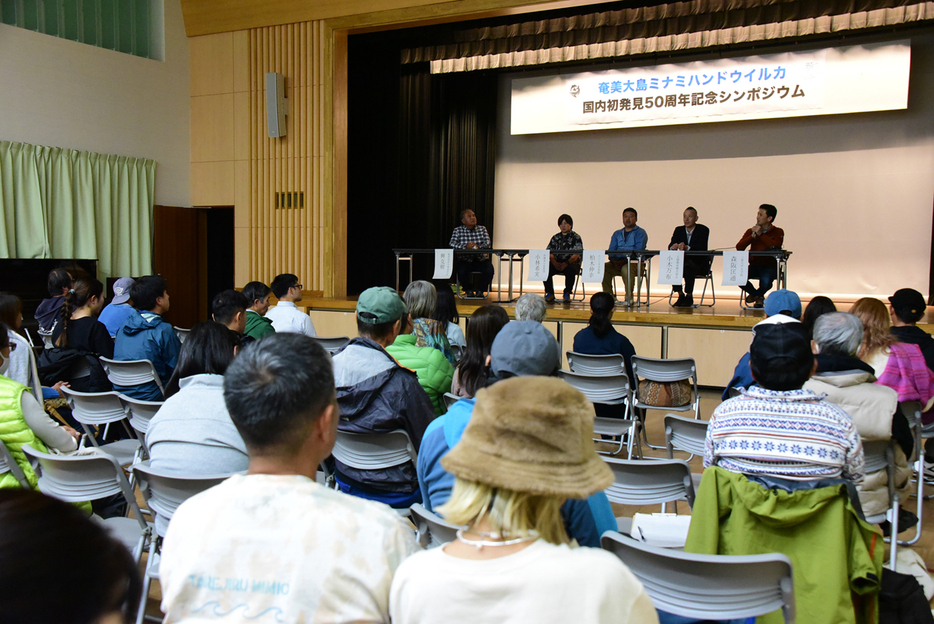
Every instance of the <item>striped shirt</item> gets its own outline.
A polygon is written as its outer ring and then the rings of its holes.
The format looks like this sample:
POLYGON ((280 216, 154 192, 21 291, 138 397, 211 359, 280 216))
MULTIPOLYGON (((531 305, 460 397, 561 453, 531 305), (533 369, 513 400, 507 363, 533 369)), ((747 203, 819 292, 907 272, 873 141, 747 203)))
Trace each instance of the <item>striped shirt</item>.
POLYGON ((706 438, 704 466, 717 465, 732 472, 768 475, 795 480, 812 480, 832 478, 844 478, 860 484, 864 475, 864 455, 859 434, 851 418, 841 409, 809 390, 775 391, 753 386, 739 396, 720 403, 711 418, 706 438))

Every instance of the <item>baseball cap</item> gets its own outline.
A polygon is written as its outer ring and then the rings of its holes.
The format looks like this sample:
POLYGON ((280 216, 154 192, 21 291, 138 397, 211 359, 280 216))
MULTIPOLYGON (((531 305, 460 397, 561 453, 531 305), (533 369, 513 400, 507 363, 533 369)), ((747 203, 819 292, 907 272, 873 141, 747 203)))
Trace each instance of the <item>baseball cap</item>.
POLYGON ((795 292, 785 289, 780 289, 771 293, 767 298, 765 302, 764 309, 767 316, 771 316, 779 314, 783 311, 790 311, 793 318, 800 318, 802 313, 802 305, 799 297, 795 292))
POLYGON ((390 287, 374 287, 364 291, 359 297, 356 308, 357 316, 360 321, 370 324, 380 324, 398 320, 408 311, 399 293, 390 287), (362 312, 367 316, 361 316, 362 312))
POLYGON ((926 309, 926 303, 921 293, 913 289, 905 288, 897 291, 889 299, 891 304, 899 318, 907 322, 914 322, 920 319, 923 315, 926 309))
POLYGON ((134 279, 128 277, 118 278, 114 284, 113 289, 114 297, 111 303, 114 304, 124 304, 130 299, 129 291, 131 286, 135 283, 134 279))
POLYGON ((534 321, 511 321, 497 335, 491 347, 491 369, 494 375, 501 379, 514 376, 548 376, 554 374, 560 367, 560 353, 556 339, 541 323, 534 321))

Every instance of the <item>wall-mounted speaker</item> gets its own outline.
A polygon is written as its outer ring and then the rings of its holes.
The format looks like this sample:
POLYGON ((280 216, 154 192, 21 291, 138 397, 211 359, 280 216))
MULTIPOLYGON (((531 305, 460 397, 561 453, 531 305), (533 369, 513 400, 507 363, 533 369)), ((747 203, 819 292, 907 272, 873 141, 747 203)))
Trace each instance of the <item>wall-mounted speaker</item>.
POLYGON ((286 137, 286 120, 288 101, 285 97, 284 77, 281 73, 265 73, 266 93, 266 105, 268 132, 269 138, 286 137))

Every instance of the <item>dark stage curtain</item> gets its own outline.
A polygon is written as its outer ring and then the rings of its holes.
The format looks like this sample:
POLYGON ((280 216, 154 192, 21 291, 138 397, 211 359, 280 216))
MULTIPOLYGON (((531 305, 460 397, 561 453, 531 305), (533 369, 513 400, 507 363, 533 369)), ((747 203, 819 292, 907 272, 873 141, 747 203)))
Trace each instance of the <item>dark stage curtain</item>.
MULTIPOLYGON (((399 38, 383 34, 352 36, 349 43, 348 198, 348 294, 358 294, 370 286, 395 284, 394 248, 446 248, 461 211, 468 208, 475 211, 479 220, 492 233, 494 184, 497 80, 493 71, 430 76, 427 63, 401 65, 399 38)), ((430 279, 433 269, 433 257, 416 258, 414 279, 430 279)), ((408 282, 405 268, 401 286, 408 282)))

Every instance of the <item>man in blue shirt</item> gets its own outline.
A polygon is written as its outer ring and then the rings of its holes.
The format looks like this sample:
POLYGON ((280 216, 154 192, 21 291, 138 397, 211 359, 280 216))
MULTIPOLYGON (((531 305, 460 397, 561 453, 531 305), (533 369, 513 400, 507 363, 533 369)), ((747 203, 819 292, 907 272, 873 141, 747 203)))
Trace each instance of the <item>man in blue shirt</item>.
MULTIPOLYGON (((534 321, 514 321, 507 324, 496 337, 491 348, 489 364, 495 382, 514 376, 554 376, 561 364, 557 341, 542 324, 534 321)), ((459 440, 473 413, 475 398, 457 400, 446 413, 432 421, 425 431, 418 453, 417 474, 424 505, 428 510, 433 511, 449 500, 455 477, 444 470, 440 461, 459 440)), ((561 513, 569 538, 576 539, 579 545, 599 548, 602 532, 618 528, 605 492, 600 491, 585 500, 568 499, 561 507, 561 513)))
MULTIPOLYGON (((617 251, 640 251, 646 249, 648 239, 646 231, 637 225, 637 211, 631 207, 627 207, 622 214, 623 228, 613 233, 608 250, 617 251)), ((604 292, 613 294, 612 283, 616 276, 623 277, 625 289, 625 305, 630 307, 633 303, 633 287, 639 264, 635 261, 627 262, 627 256, 609 254, 610 261, 606 262, 602 287, 604 292)))

